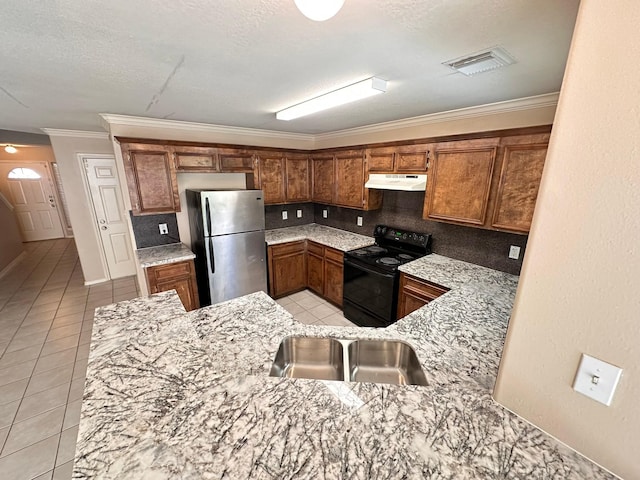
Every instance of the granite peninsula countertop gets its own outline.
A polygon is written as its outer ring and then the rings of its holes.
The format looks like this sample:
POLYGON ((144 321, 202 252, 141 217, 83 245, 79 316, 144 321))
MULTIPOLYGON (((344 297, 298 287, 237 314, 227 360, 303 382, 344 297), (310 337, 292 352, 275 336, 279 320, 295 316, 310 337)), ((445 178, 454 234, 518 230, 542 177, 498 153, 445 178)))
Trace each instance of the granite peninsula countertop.
POLYGON ((146 268, 154 266, 179 262, 195 258, 195 255, 188 247, 181 243, 175 243, 164 245, 144 248, 136 250, 136 254, 138 258, 139 263, 142 268, 146 268))
POLYGON ((616 478, 498 405, 491 396, 517 283, 516 277, 433 254, 403 267, 406 272, 448 287, 452 290, 386 329, 310 326, 297 323, 279 304, 260 292, 184 314, 173 291, 99 308, 96 313, 75 459, 74 478, 245 479, 531 479, 605 479, 616 478), (267 373, 281 339, 287 335, 330 336, 342 338, 390 338, 406 340, 414 347, 430 384, 424 387, 272 378, 267 373))
POLYGON ((265 231, 265 240, 268 245, 272 245, 289 242, 303 240, 307 239, 341 251, 347 251, 373 244, 375 240, 373 237, 362 235, 326 226, 313 223, 300 226, 289 227, 265 231))

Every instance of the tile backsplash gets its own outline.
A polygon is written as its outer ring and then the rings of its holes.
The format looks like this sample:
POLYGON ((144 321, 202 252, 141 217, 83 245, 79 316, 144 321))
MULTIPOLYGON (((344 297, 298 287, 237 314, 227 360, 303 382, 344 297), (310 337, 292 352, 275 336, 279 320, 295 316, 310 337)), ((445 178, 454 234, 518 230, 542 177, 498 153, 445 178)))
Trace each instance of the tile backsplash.
POLYGON ((178 230, 176 215, 174 213, 166 214, 135 216, 130 213, 132 225, 136 242, 137 248, 143 248, 168 244, 180 242, 180 236, 178 230), (168 234, 162 236, 159 231, 159 224, 166 223, 168 228, 168 234))
POLYGON ((315 213, 314 217, 315 223, 326 225, 365 235, 372 236, 375 224, 383 224, 415 231, 433 234, 433 252, 438 254, 484 266, 509 273, 519 275, 521 267, 528 236, 480 229, 426 220, 422 219, 424 192, 384 191, 383 204, 381 209, 367 212, 345 208, 314 204, 315 213), (508 259, 510 245, 522 247, 519 260, 508 259), (357 216, 363 216, 363 227, 357 226, 357 216), (327 209, 328 218, 323 218, 322 209, 327 209))
POLYGON ((269 205, 265 206, 265 220, 266 230, 308 224, 314 222, 314 204, 310 203, 299 203, 297 204, 275 205, 269 205), (282 220, 282 212, 287 211, 287 220, 282 220), (297 210, 302 210, 302 218, 297 218, 297 210))

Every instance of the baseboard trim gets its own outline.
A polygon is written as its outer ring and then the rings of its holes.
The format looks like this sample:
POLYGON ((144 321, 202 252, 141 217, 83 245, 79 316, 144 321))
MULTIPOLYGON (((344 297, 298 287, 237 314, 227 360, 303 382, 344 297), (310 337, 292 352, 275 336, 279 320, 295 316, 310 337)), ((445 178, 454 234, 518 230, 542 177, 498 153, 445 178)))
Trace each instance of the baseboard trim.
POLYGON ((97 284, 102 283, 109 281, 109 279, 107 278, 102 278, 104 279, 100 279, 91 281, 85 281, 84 284, 85 286, 89 286, 97 284))
POLYGON ((0 278, 2 278, 7 274, 16 266, 23 260, 26 255, 26 251, 24 251, 19 255, 11 262, 1 271, 0 272, 0 278))

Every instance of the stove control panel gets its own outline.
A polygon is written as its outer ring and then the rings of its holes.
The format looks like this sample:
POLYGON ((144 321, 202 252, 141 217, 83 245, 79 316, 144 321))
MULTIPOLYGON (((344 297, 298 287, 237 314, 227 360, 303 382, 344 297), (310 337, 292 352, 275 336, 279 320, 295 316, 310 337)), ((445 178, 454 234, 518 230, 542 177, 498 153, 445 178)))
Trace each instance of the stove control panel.
POLYGON ((391 244, 396 243, 407 245, 411 245, 427 249, 430 254, 431 240, 431 235, 429 234, 413 232, 377 224, 374 231, 374 236, 378 242, 391 244))

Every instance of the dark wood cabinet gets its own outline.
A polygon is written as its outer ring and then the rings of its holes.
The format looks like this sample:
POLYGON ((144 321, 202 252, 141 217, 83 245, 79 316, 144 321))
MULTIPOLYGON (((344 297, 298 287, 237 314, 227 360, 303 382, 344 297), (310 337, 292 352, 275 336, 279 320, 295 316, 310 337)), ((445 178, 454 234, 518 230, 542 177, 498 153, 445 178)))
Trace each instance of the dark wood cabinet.
POLYGON ((307 241, 307 287, 319 295, 324 295, 325 282, 324 269, 324 247, 311 241, 307 241))
POLYGON ((309 158, 305 155, 287 155, 285 158, 286 202, 294 203, 310 202, 311 198, 311 179, 309 158))
POLYGON ((499 138, 491 139, 448 142, 437 145, 430 165, 425 198, 424 218, 431 220, 451 221, 451 222, 476 226, 483 226, 485 222, 499 138))
POLYGON ((268 249, 269 287, 270 294, 274 299, 306 288, 307 280, 307 269, 305 241, 299 241, 269 246, 268 249))
POLYGON ((219 163, 221 172, 238 173, 254 173, 254 152, 253 150, 229 148, 220 148, 218 151, 219 163))
POLYGON ((324 262, 324 284, 323 295, 326 299, 339 306, 343 306, 343 252, 333 249, 329 247, 325 247, 324 262))
POLYGON ((530 228, 539 188, 548 147, 548 138, 544 136, 527 136, 502 138, 503 150, 499 181, 493 213, 491 226, 497 229, 521 233, 527 233, 530 228))
POLYGON ((167 213, 172 213, 180 211, 180 204, 176 173, 174 168, 170 150, 162 145, 127 143, 122 143, 121 146, 132 210, 135 215, 167 213))
POLYGON ((321 156, 312 156, 311 160, 312 170, 312 201, 325 204, 332 204, 334 197, 335 176, 334 167, 335 162, 333 155, 325 155, 321 156))
POLYGON ((204 173, 213 172, 219 172, 219 168, 217 154, 217 149, 208 147, 190 146, 173 146, 172 149, 175 167, 178 172, 200 172, 204 173))
POLYGON ((368 164, 368 171, 371 173, 413 173, 424 174, 427 170, 432 151, 434 146, 430 144, 416 144, 403 146, 371 148, 366 150, 366 157, 368 164))
POLYGON ((195 275, 193 260, 185 261, 162 265, 154 266, 146 268, 146 273, 149 290, 151 294, 175 289, 181 300, 186 310, 189 311, 199 308, 199 300, 195 275))
POLYGON ((264 191, 264 204, 278 204, 285 203, 286 199, 285 184, 285 160, 281 155, 263 154, 259 154, 258 158, 260 175, 260 188, 264 191))
POLYGON ((420 308, 450 290, 445 287, 402 273, 401 272, 399 288, 397 318, 399 319, 420 308))

